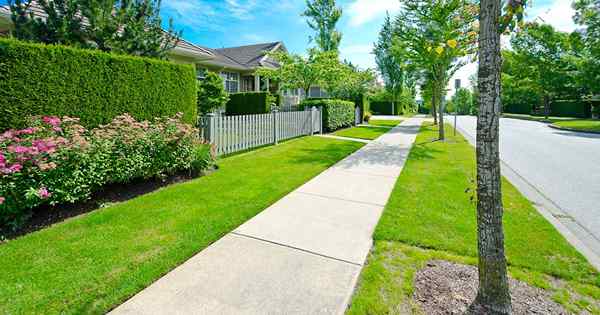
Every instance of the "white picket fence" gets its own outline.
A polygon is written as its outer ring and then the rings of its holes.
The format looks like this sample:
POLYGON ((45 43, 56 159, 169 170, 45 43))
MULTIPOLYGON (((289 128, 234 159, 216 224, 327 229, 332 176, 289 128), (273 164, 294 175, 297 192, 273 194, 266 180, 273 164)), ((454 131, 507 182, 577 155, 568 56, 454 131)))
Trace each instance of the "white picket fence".
POLYGON ((322 133, 322 113, 320 109, 313 108, 305 111, 275 112, 267 114, 227 116, 215 115, 209 115, 201 118, 201 123, 202 133, 205 140, 215 145, 217 153, 217 155, 225 155, 258 147, 271 144, 276 144, 280 141, 306 135, 310 135, 316 133, 322 133))

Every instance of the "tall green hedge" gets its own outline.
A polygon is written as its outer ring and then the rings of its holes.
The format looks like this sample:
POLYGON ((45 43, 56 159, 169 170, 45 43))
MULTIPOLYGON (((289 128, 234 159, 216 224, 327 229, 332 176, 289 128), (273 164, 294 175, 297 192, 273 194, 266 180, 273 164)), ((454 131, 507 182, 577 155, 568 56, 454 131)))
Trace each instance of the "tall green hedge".
POLYGON ((269 101, 269 92, 245 92, 241 93, 230 94, 230 98, 226 106, 226 115, 243 115, 256 114, 269 113, 271 110, 271 105, 269 101))
POLYGON ((568 117, 587 118, 591 117, 591 105, 584 103, 580 101, 555 101, 550 105, 551 111, 550 116, 564 117, 568 117))
POLYGON ((92 50, 84 50, 61 46, 26 43, 11 39, 0 39, 0 130, 24 127, 29 116, 36 115, 78 116, 86 127, 92 127, 110 122, 114 117, 126 112, 140 120, 147 120, 162 116, 169 116, 183 111, 185 122, 196 124, 197 114, 197 84, 193 67, 188 65, 179 65, 159 60, 110 54, 92 50))
POLYGON ((323 111, 323 128, 327 131, 333 131, 342 128, 352 126, 354 122, 355 114, 355 105, 353 102, 335 99, 306 99, 300 105, 300 109, 302 110, 307 107, 321 107, 323 111))
POLYGON ((361 94, 357 99, 355 103, 361 110, 363 122, 365 118, 368 112, 371 112, 370 103, 369 99, 366 94, 361 94))

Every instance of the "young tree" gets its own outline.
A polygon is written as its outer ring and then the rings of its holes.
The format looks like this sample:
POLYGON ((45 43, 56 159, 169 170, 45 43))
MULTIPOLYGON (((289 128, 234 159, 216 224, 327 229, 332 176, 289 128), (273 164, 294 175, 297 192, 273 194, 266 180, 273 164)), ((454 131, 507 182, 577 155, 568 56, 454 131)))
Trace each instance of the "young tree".
POLYGON ((403 53, 402 57, 410 60, 417 64, 425 73, 431 84, 433 107, 438 114, 439 134, 440 141, 445 138, 444 130, 442 101, 449 79, 464 63, 461 58, 474 52, 476 33, 472 28, 477 15, 477 8, 472 0, 449 0, 441 1, 421 0, 403 1, 403 9, 395 22, 395 40, 396 51, 403 53))
POLYGON ((335 0, 306 0, 307 9, 301 15, 308 18, 307 22, 310 28, 316 32, 316 36, 309 38, 314 42, 321 51, 326 52, 333 51, 337 52, 343 35, 336 29, 336 25, 342 15, 342 9, 336 6, 335 0))
POLYGON ((30 9, 31 1, 15 0, 11 5, 12 19, 15 25, 14 36, 20 39, 41 42, 49 44, 59 44, 98 49, 103 51, 158 58, 166 58, 166 53, 176 45, 182 33, 173 31, 172 20, 169 21, 169 28, 166 32, 161 26, 162 22, 160 15, 161 0, 36 0, 46 15, 46 18, 35 17, 30 9))
POLYGON ((311 49, 308 58, 295 54, 289 54, 282 52, 274 52, 269 55, 279 63, 280 67, 276 69, 259 69, 257 74, 280 82, 280 89, 295 89, 299 88, 304 89, 305 95, 309 95, 310 87, 317 85, 328 87, 334 86, 339 79, 342 71, 337 52, 322 52, 311 49))
POLYGON ((506 10, 506 14, 502 17, 502 0, 480 0, 479 59, 478 82, 479 96, 479 111, 477 125, 476 153, 477 157, 477 210, 479 273, 479 285, 478 292, 474 306, 485 308, 485 313, 494 314, 511 314, 511 301, 508 283, 506 256, 504 251, 503 212, 499 148, 499 119, 501 107, 501 45, 500 36, 503 31, 509 27, 515 28, 515 15, 517 20, 522 19, 523 10, 526 0, 509 0, 506 10))
POLYGON ((204 80, 200 81, 198 85, 198 112, 203 115, 212 112, 216 109, 224 107, 230 98, 224 88, 224 81, 217 73, 211 72, 207 72, 204 80))

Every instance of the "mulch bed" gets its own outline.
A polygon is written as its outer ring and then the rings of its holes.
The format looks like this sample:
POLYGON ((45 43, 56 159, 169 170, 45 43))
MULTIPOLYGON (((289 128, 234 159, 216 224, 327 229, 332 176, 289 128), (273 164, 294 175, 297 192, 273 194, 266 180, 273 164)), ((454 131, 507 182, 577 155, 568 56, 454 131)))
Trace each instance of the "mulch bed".
POLYGON ((96 210, 107 205, 107 204, 126 201, 134 198, 157 190, 168 185, 185 182, 208 174, 216 169, 212 169, 199 174, 192 174, 188 171, 180 173, 163 178, 158 178, 143 180, 139 180, 126 184, 119 184, 107 185, 92 195, 91 199, 71 204, 67 204, 52 206, 47 205, 34 209, 32 215, 24 225, 15 231, 11 231, 2 235, 2 231, 0 231, 0 244, 5 241, 37 231, 70 218, 96 210))
MULTIPOLYGON (((433 260, 428 262, 426 267, 418 271, 415 277, 415 288, 414 299, 420 306, 424 314, 432 315, 453 314, 487 314, 484 310, 471 308, 471 305, 477 295, 478 281, 478 271, 476 267, 452 263, 447 261, 433 260)), ((553 301, 549 292, 530 286, 526 283, 510 278, 509 284, 512 300, 513 314, 570 314, 560 305, 553 301)))

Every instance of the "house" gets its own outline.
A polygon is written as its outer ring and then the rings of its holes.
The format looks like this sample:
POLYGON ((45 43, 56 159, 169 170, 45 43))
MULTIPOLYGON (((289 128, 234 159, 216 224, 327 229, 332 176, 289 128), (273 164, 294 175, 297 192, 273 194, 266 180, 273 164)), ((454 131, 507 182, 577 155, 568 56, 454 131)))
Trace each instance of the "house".
MULTIPOLYGON (((224 80, 226 92, 233 93, 255 91, 269 91, 274 93, 279 91, 278 84, 256 74, 258 68, 278 68, 278 63, 267 55, 271 52, 280 51, 288 52, 283 42, 275 42, 234 47, 214 49, 200 46, 180 38, 176 46, 168 53, 168 59, 174 62, 195 65, 199 81, 203 79, 206 71, 218 72, 224 80)), ((12 26, 10 10, 8 6, 0 6, 0 36, 8 36, 12 26)), ((297 105, 299 101, 306 97, 302 89, 288 91, 283 91, 284 99, 284 104, 290 106, 297 105)), ((318 87, 311 87, 308 97, 325 97, 326 93, 318 87)), ((31 10, 37 15, 43 18, 45 14, 41 8, 34 3, 31 6, 31 10)))

